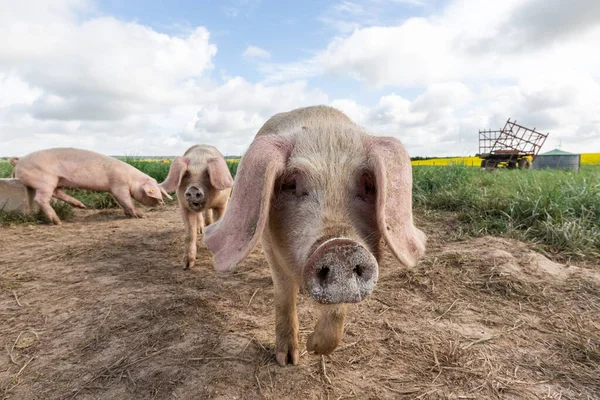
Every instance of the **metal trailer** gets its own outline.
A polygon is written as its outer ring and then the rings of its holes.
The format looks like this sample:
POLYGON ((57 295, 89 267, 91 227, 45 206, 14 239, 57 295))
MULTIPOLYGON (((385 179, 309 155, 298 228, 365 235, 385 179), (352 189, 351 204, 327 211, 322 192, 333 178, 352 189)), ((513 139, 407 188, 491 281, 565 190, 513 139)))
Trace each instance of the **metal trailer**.
POLYGON ((498 167, 528 169, 543 145, 548 135, 536 131, 517 124, 509 118, 506 123, 503 129, 494 131, 490 130, 479 130, 479 158, 481 158, 481 168, 494 169, 498 167))

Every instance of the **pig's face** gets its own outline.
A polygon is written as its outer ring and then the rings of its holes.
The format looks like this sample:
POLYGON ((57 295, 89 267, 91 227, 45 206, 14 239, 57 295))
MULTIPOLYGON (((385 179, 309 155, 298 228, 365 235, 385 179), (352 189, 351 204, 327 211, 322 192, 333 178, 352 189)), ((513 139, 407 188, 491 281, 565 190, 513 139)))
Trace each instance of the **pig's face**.
POLYGON ((164 194, 166 197, 171 198, 163 189, 161 189, 155 180, 151 178, 149 178, 139 183, 138 187, 133 189, 132 196, 143 205, 151 207, 156 206, 164 202, 162 196, 164 194))
POLYGON ((179 186, 182 190, 184 196, 184 200, 192 211, 199 212, 204 209, 206 202, 205 194, 207 193, 207 188, 210 181, 208 175, 207 169, 188 169, 183 175, 179 186))
POLYGON ((214 157, 207 160, 196 160, 193 162, 189 157, 176 157, 172 163, 167 178, 160 185, 161 188, 168 191, 177 191, 179 197, 192 211, 199 212, 204 210, 206 203, 206 197, 212 188, 219 190, 230 189, 233 183, 229 170, 225 161, 222 157, 214 157))
POLYGON ((303 128, 285 135, 257 136, 240 164, 228 210, 223 219, 206 229, 205 243, 214 253, 215 268, 223 270, 231 269, 250 252, 261 232, 268 230, 263 242, 269 248, 273 259, 284 264, 314 299, 322 303, 348 303, 361 301, 374 289, 378 275, 377 260, 380 256, 380 238, 384 239, 398 259, 407 266, 414 266, 424 251, 425 235, 412 224, 412 177, 409 157, 398 139, 367 136, 354 126, 303 128))
POLYGON ((308 140, 296 143, 285 167, 274 183, 268 226, 272 233, 271 238, 272 243, 286 259, 296 278, 313 298, 322 303, 341 303, 359 302, 371 293, 377 281, 380 234, 377 227, 375 204, 375 192, 373 172, 369 169, 367 156, 356 132, 347 132, 349 140, 339 143, 327 141, 311 136, 312 132, 304 132, 308 140))

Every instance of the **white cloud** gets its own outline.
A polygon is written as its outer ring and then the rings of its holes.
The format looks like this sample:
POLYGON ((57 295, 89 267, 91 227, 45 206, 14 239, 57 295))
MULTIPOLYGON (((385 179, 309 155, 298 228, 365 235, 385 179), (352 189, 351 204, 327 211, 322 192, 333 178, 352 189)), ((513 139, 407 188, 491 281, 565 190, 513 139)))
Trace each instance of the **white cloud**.
POLYGON ((254 46, 250 46, 243 52, 242 56, 247 58, 268 59, 271 57, 271 54, 267 51, 261 48, 254 46))
MULTIPOLYGON (((409 18, 394 25, 354 27, 352 32, 343 32, 312 58, 282 65, 269 65, 266 82, 328 75, 359 81, 366 86, 388 92, 408 88, 422 92, 411 102, 393 94, 382 97, 378 104, 367 110, 352 102, 341 100, 334 101, 362 118, 365 125, 399 137, 406 135, 415 155, 476 153, 478 129, 486 128, 499 129, 509 117, 518 119, 528 126, 551 132, 547 147, 568 142, 572 151, 590 151, 590 143, 600 148, 600 104, 597 93, 600 76, 600 53, 596 49, 600 39, 600 3, 594 0, 581 0, 574 2, 530 0, 485 1, 464 0, 451 2, 444 10, 428 17, 409 18)), ((342 2, 337 7, 346 14, 360 13, 361 3, 342 2)))
MULTIPOLYGON (((568 151, 598 151, 600 144, 600 54, 596 49, 600 39, 600 4, 592 0, 580 0, 570 3, 557 0, 540 0, 454 1, 435 15, 382 24, 380 19, 392 2, 385 0, 345 1, 337 3, 326 17, 351 26, 350 30, 339 29, 324 48, 313 51, 316 56, 286 64, 267 63, 270 53, 250 45, 242 56, 261 60, 258 66, 266 79, 258 83, 222 72, 220 77, 212 76, 217 49, 206 27, 197 27, 175 34, 165 34, 143 25, 99 14, 90 0, 19 1, 15 4, 0 0, 0 151, 0 156, 21 155, 42 148, 61 146, 83 147, 109 154, 177 155, 194 143, 211 143, 227 154, 242 154, 261 125, 273 114, 302 106, 327 103, 341 109, 372 133, 399 137, 413 155, 461 155, 477 153, 477 131, 484 128, 499 129, 508 117, 551 134, 546 146, 547 150, 560 144, 568 151), (333 75, 343 85, 344 79, 358 80, 366 90, 377 89, 381 95, 373 103, 334 97, 313 84, 310 78, 333 75)), ((423 9, 424 1, 401 1, 403 7, 423 9)), ((361 91, 352 96, 360 100, 361 91)))

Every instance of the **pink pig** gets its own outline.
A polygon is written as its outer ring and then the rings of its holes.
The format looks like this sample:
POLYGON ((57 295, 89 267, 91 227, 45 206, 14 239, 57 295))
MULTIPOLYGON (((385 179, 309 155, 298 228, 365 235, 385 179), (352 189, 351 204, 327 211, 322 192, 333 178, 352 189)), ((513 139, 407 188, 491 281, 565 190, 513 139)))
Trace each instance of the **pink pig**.
POLYGON ((147 206, 154 206, 162 202, 162 194, 171 199, 169 195, 157 185, 156 180, 123 161, 91 151, 72 148, 54 148, 31 153, 24 157, 11 159, 11 164, 15 165, 14 176, 23 182, 28 188, 30 193, 35 192, 34 200, 53 223, 60 224, 60 220, 51 206, 50 201, 52 197, 60 199, 76 207, 86 208, 81 202, 66 194, 62 188, 74 188, 111 193, 124 210, 126 215, 132 217, 142 217, 141 213, 135 208, 132 198, 147 206))
POLYGON ((378 263, 382 255, 382 239, 400 262, 408 267, 414 266, 425 252, 426 235, 414 226, 412 210, 412 172, 410 159, 401 142, 395 138, 370 136, 338 110, 323 106, 298 109, 273 116, 259 131, 240 163, 228 208, 223 218, 205 229, 205 243, 214 253, 214 266, 221 271, 231 270, 248 255, 260 237, 274 284, 276 318, 276 360, 281 366, 299 362, 297 293, 300 288, 323 306, 321 316, 308 340, 307 350, 319 354, 329 354, 338 346, 342 337, 347 303, 361 302, 374 290, 378 276, 378 263))

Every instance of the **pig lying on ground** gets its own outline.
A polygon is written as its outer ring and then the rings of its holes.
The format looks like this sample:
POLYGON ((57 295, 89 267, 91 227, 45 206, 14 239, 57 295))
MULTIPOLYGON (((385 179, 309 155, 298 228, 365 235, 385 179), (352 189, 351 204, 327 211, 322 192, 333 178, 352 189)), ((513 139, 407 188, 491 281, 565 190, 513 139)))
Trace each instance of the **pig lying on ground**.
POLYGON ((412 172, 410 159, 401 142, 395 138, 370 136, 338 110, 323 106, 298 109, 273 116, 259 131, 240 163, 228 210, 222 220, 206 228, 205 242, 214 255, 215 268, 222 271, 230 270, 248 255, 260 236, 274 284, 276 319, 276 360, 282 366, 290 362, 296 366, 299 358, 297 305, 297 289, 303 289, 318 302, 324 304, 320 318, 308 339, 307 350, 319 354, 330 354, 341 341, 347 303, 360 302, 372 292, 378 279, 378 263, 382 255, 382 237, 399 261, 407 267, 415 266, 425 250, 426 235, 414 226, 412 210, 412 172))
POLYGON ((66 194, 62 188, 74 188, 111 193, 124 210, 126 215, 132 217, 142 217, 141 213, 135 208, 132 198, 147 206, 154 206, 162 202, 162 194, 171 199, 169 195, 160 188, 155 180, 127 163, 105 155, 86 150, 70 148, 56 148, 34 152, 24 157, 11 159, 11 163, 15 164, 14 176, 35 192, 34 200, 53 223, 60 224, 60 220, 51 206, 50 201, 52 197, 60 199, 76 207, 86 208, 81 202, 66 194))
POLYGON ((177 157, 172 163, 167 178, 160 185, 162 189, 171 192, 176 191, 181 213, 186 228, 185 251, 183 263, 185 270, 193 267, 196 259, 197 245, 197 231, 203 232, 204 226, 212 224, 214 220, 219 220, 225 211, 233 183, 231 175, 223 156, 215 147, 207 145, 195 145, 186 151, 183 157, 177 157))

